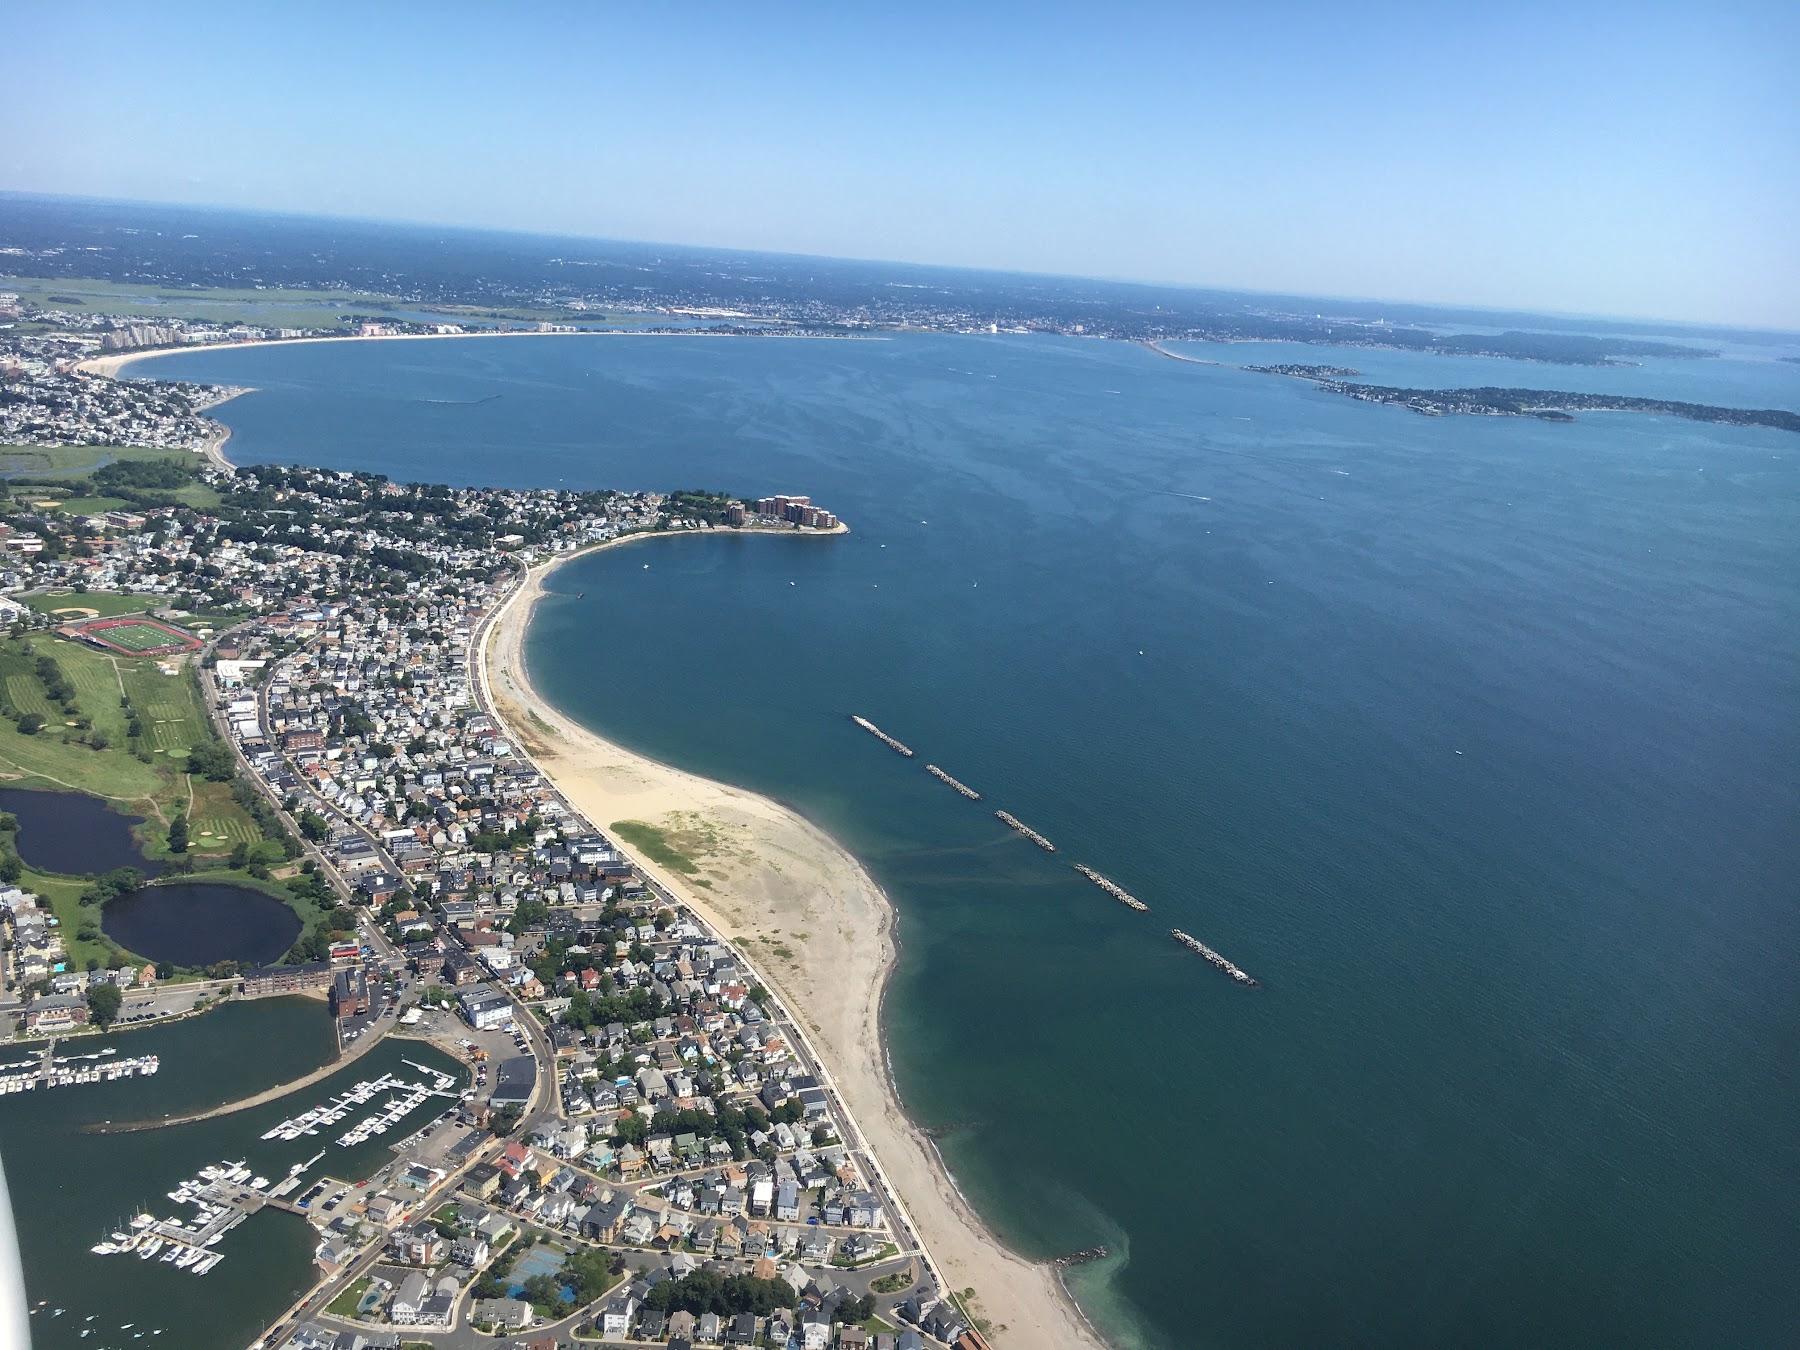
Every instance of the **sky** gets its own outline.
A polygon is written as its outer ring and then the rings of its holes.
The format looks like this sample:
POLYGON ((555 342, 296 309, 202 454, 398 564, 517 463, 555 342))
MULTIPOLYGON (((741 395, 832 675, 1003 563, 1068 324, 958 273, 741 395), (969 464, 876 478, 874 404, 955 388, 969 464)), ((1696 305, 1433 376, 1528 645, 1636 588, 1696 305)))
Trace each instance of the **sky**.
POLYGON ((0 188, 1339 296, 1800 328, 1800 4, 1623 4, 1104 4, 708 5, 372 3, 287 6, 160 1, 154 5, 9 5, 0 107, 0 188))

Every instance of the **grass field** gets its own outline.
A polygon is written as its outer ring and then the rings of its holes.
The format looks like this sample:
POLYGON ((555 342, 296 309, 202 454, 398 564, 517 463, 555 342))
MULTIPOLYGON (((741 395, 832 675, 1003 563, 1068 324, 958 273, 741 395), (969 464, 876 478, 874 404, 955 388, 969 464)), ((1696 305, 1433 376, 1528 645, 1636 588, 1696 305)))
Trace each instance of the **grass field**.
POLYGON ((187 750, 210 739, 211 731, 189 668, 165 675, 156 662, 107 653, 40 635, 29 644, 15 637, 0 641, 0 681, 15 707, 47 717, 50 723, 35 735, 23 735, 11 719, 0 718, 0 783, 73 788, 112 800, 147 818, 144 843, 150 856, 166 856, 166 822, 190 806, 190 849, 198 859, 228 854, 236 842, 258 843, 261 832, 232 798, 229 785, 190 781, 185 769, 187 750), (34 669, 36 654, 53 655, 74 690, 79 711, 108 742, 106 749, 95 750, 48 699, 34 669), (143 733, 134 746, 122 697, 129 697, 143 733), (149 763, 132 752, 142 749, 149 763))
MULTIPOLYGON (((104 496, 73 496, 59 499, 55 508, 70 515, 92 516, 129 508, 134 505, 123 498, 104 496)), ((219 505, 220 497, 216 490, 204 483, 194 482, 173 490, 159 490, 157 497, 167 503, 177 503, 197 509, 209 509, 219 505)))
POLYGON ((374 317, 422 315, 448 322, 570 320, 579 318, 621 326, 662 322, 662 316, 625 312, 594 312, 578 316, 556 306, 427 305, 377 293, 298 289, 167 288, 86 278, 0 277, 0 288, 47 307, 93 313, 108 313, 163 320, 177 318, 281 327, 329 328, 337 326, 338 316, 349 313, 374 317))
POLYGON ((171 459, 189 463, 200 463, 201 457, 195 451, 111 446, 34 446, 0 445, 0 477, 79 477, 108 463, 129 460, 159 461, 171 459))
POLYGON ((71 969, 84 969, 91 958, 106 967, 116 951, 130 957, 135 955, 118 947, 100 931, 101 910, 80 905, 79 896, 91 885, 87 879, 56 877, 26 869, 19 883, 21 887, 42 897, 58 919, 71 969))
MULTIPOLYGON (((55 616, 62 610, 90 610, 100 617, 116 617, 121 615, 142 613, 151 608, 167 605, 170 599, 165 596, 90 591, 86 592, 63 592, 16 597, 26 606, 38 612, 55 616)), ((81 617, 76 614, 64 617, 81 617)))
POLYGON ((178 636, 151 622, 125 621, 112 626, 95 630, 95 636, 104 642, 123 648, 132 653, 140 653, 178 646, 181 640, 178 636))

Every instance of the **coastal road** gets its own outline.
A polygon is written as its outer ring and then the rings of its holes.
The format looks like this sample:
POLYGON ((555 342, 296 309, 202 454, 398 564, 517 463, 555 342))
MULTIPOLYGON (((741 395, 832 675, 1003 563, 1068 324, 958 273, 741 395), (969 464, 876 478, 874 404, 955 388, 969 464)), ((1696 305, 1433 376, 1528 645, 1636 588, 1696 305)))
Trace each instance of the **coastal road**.
MULTIPOLYGON (((199 670, 203 699, 216 731, 231 748, 239 770, 265 799, 285 829, 300 845, 302 858, 313 861, 342 901, 360 916, 359 932, 365 945, 369 945, 390 967, 401 958, 366 909, 327 849, 307 840, 296 819, 286 808, 283 796, 266 780, 247 756, 225 716, 226 697, 210 670, 202 664, 199 670)), ((287 658, 281 658, 264 669, 266 677, 256 689, 259 719, 266 731, 269 726, 268 687, 287 658)), ((249 625, 241 625, 218 635, 208 649, 209 654, 221 641, 249 625)), ((277 750, 283 764, 291 770, 293 764, 277 750)), ((391 864, 391 858, 378 848, 378 855, 391 864)))

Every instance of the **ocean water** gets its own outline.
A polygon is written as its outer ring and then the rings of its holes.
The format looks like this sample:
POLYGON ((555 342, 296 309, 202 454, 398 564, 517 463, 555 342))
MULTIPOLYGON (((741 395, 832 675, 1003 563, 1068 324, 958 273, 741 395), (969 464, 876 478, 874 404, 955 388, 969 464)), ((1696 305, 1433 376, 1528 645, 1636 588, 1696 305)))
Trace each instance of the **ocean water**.
MULTIPOLYGON (((1800 1336, 1792 1260, 1800 1234, 1800 940, 1800 436, 1629 415, 1564 423, 1422 416, 1349 402, 1297 381, 1172 361, 1135 346, 1078 340, 901 336, 866 342, 603 337, 318 346, 181 355, 139 371, 258 386, 223 409, 240 461, 298 461, 455 482, 808 492, 854 526, 840 539, 710 538, 594 556, 559 571, 530 639, 533 669, 548 696, 610 738, 794 804, 862 857, 898 904, 903 955, 886 1001, 892 1067, 909 1110, 937 1132, 958 1182, 1006 1241, 1038 1258, 1104 1243, 1112 1253, 1071 1280, 1083 1305, 1120 1345, 1405 1344, 1777 1344, 1800 1336), (1167 939, 1171 925, 1196 933, 1264 981, 1246 992, 1167 939), (1073 874, 1071 860, 1097 866, 1153 906, 1134 915, 1073 874), (920 751, 906 762, 849 725, 866 714, 920 751), (1046 856, 992 820, 1007 807, 1060 845, 1046 856), (922 772, 929 759, 986 794, 970 804, 922 772)), ((1800 372, 1758 353, 1684 368, 1667 395, 1800 408, 1800 372)), ((1491 379, 1446 378, 1451 358, 1355 351, 1346 362, 1396 383, 1588 387, 1605 373, 1505 362, 1491 379)), ((1233 346, 1221 360, 1338 359, 1233 346)))

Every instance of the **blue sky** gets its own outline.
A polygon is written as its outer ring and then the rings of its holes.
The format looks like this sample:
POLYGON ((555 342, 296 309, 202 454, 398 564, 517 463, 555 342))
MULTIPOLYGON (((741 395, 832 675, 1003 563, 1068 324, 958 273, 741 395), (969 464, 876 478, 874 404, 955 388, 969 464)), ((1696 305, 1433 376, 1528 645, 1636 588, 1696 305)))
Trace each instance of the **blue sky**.
POLYGON ((216 204, 1311 293, 1800 327, 1800 5, 1095 5, 796 5, 192 4, 10 6, 0 188, 216 204))

